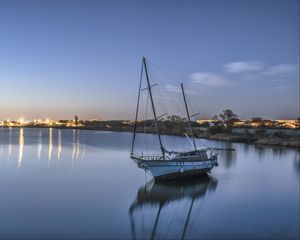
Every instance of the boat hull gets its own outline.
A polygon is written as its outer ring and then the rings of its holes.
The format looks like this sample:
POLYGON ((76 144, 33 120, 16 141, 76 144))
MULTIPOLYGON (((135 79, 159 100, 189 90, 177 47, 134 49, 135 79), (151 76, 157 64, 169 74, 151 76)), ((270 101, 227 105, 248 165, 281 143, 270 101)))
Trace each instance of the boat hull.
POLYGON ((138 167, 150 172, 153 177, 157 180, 164 180, 178 178, 187 177, 191 177, 204 174, 210 171, 213 167, 218 165, 217 159, 210 159, 198 161, 191 161, 169 160, 170 161, 162 160, 144 160, 132 157, 134 161, 138 166, 138 167))

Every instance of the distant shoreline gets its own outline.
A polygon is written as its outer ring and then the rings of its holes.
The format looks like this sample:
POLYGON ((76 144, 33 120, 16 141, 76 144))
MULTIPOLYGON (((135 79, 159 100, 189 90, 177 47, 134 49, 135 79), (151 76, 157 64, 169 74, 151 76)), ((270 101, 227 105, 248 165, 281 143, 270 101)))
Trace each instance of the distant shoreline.
MULTIPOLYGON (((244 143, 248 143, 256 145, 269 146, 285 147, 294 148, 300 148, 300 139, 298 135, 292 136, 284 135, 284 134, 275 137, 268 135, 249 134, 233 133, 230 134, 226 133, 222 133, 212 134, 195 132, 195 137, 201 139, 215 140, 220 141, 231 142, 244 143)), ((133 127, 119 128, 103 128, 81 127, 83 126, 76 127, 54 126, 15 126, 11 127, 7 126, 2 126, 2 128, 36 128, 47 129, 51 128, 56 129, 84 130, 95 131, 105 131, 120 132, 124 132, 133 133, 133 127)), ((162 131, 162 135, 180 136, 184 137, 183 133, 177 133, 165 131, 162 131)), ((275 129, 279 132, 284 132, 286 129, 275 129)), ((139 133, 145 133, 139 129, 136 131, 139 133)), ((288 131, 300 131, 299 129, 295 129, 291 130, 288 131)), ((154 134, 156 132, 147 132, 150 134, 154 134)))

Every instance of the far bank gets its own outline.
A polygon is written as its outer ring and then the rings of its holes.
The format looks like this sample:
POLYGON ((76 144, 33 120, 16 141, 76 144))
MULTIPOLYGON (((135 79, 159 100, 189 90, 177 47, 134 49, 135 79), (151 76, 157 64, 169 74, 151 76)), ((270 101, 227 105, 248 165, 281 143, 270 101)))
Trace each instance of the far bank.
MULTIPOLYGON (((197 138, 233 142, 250 143, 258 145, 273 146, 287 147, 296 148, 300 148, 300 129, 246 129, 236 128, 232 129, 232 133, 215 133, 211 132, 207 129, 195 128, 194 132, 194 136, 197 138)), ((89 127, 87 126, 74 126, 70 127, 60 126, 23 126, 24 128, 46 128, 87 130, 104 131, 127 132, 133 132, 133 126, 129 125, 123 125, 113 126, 105 124, 107 125, 89 127)), ((161 134, 166 135, 182 136, 185 137, 185 133, 184 129, 161 127, 161 134)), ((137 130, 138 133, 155 133, 155 129, 145 131, 145 128, 138 127, 137 130)), ((21 128, 22 126, 17 126, 11 128, 21 128)), ((7 126, 2 128, 8 128, 7 126)))

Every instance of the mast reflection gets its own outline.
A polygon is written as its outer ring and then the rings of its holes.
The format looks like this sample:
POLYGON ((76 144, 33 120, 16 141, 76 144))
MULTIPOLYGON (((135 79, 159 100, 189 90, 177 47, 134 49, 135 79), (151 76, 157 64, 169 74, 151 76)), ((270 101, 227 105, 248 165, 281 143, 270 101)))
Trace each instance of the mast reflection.
POLYGON ((19 137, 19 154, 17 166, 18 170, 21 168, 23 155, 24 141, 24 129, 22 128, 20 128, 19 137))
MULTIPOLYGON (((180 226, 180 234, 181 240, 185 238, 189 225, 192 213, 194 208, 195 202, 201 199, 204 199, 208 191, 215 191, 217 184, 217 180, 207 175, 199 179, 190 179, 179 181, 172 181, 157 183, 152 180, 139 189, 136 198, 129 208, 129 213, 131 224, 132 238, 137 239, 141 238, 152 239, 159 238, 164 234, 158 230, 158 227, 161 223, 164 227, 166 223, 160 220, 163 208, 173 204, 174 203, 177 207, 180 203, 184 203, 188 202, 189 207, 184 209, 183 211, 171 211, 171 215, 180 220, 184 214, 184 224, 180 226), (148 211, 150 207, 150 212, 148 212, 147 216, 152 215, 149 213, 156 213, 155 219, 151 226, 145 227, 143 222, 142 229, 136 227, 141 222, 137 212, 148 211), (138 236, 143 233, 143 236, 138 236)), ((161 227, 161 231, 166 228, 161 227)), ((171 219, 167 218, 168 220, 172 221, 171 219)))

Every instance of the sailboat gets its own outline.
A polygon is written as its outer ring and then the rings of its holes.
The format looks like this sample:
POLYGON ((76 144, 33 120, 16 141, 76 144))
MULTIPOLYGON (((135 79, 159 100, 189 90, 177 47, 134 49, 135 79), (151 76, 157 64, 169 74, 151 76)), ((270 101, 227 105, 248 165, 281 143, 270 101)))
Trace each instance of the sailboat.
POLYGON ((163 180, 199 175, 209 172, 213 167, 218 166, 218 159, 217 161, 218 153, 212 148, 198 148, 195 140, 185 93, 183 84, 181 82, 181 90, 188 122, 188 126, 192 139, 191 143, 194 149, 187 151, 170 151, 165 148, 162 141, 160 129, 152 92, 152 87, 156 85, 156 84, 151 85, 145 57, 142 61, 141 75, 140 79, 138 97, 134 129, 131 151, 131 157, 138 167, 148 172, 158 181, 163 180), (150 97, 150 102, 154 119, 155 127, 160 149, 160 154, 145 154, 142 152, 135 152, 134 147, 136 140, 139 105, 141 96, 141 91, 147 90, 150 97), (143 70, 145 72, 147 84, 146 89, 142 89, 143 70))

